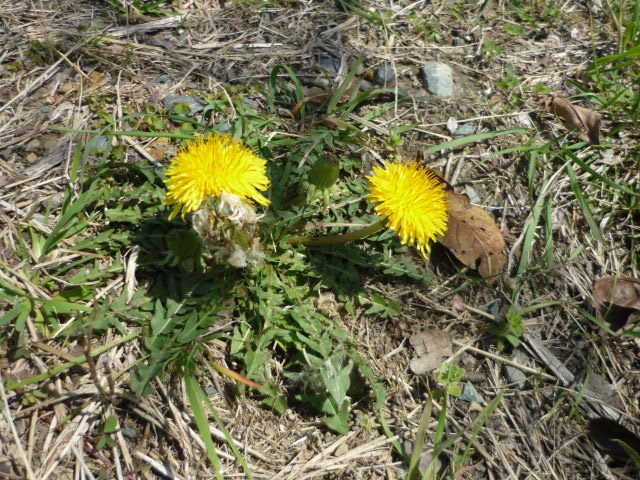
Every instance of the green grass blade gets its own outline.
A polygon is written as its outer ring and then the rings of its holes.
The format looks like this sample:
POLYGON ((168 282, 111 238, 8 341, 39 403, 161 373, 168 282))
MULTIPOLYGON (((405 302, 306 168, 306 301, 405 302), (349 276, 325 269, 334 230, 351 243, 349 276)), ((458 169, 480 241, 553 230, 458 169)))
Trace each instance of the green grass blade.
POLYGON ((237 460, 241 465, 248 479, 253 480, 253 476, 249 468, 236 445, 232 437, 207 397, 199 385, 197 385, 201 400, 204 402, 217 424, 219 429, 222 431, 228 444, 237 460))
POLYGON ((601 181, 609 186, 626 194, 634 196, 640 196, 640 193, 634 191, 627 188, 623 186, 619 185, 606 177, 598 173, 591 168, 582 160, 572 153, 568 151, 565 153, 583 170, 588 173, 594 178, 601 181))
POLYGON ((291 68, 282 64, 278 64, 273 67, 270 74, 265 93, 265 97, 270 112, 275 114, 275 100, 277 85, 278 74, 280 70, 284 70, 294 85, 295 101, 301 105, 299 112, 300 117, 304 118, 305 107, 304 102, 304 90, 298 78, 291 68))
POLYGON ((601 242, 605 241, 600 231, 598 224, 593 215, 593 210, 589 201, 585 198, 580 189, 576 175, 571 166, 567 164, 566 169, 570 184, 575 196, 593 236, 597 241, 601 242))
POLYGON ((337 89, 332 96, 328 102, 326 111, 329 116, 334 110, 336 106, 341 99, 346 89, 351 85, 354 78, 362 62, 363 55, 360 54, 337 89))
POLYGON ((456 148, 460 146, 485 140, 505 135, 518 134, 524 134, 530 132, 532 129, 524 128, 514 128, 510 129, 490 132, 484 132, 448 141, 441 144, 430 147, 424 150, 424 154, 428 154, 452 148, 456 148))
POLYGON ((418 478, 419 470, 419 461, 424 449, 426 430, 431 417, 432 403, 432 397, 428 395, 426 403, 421 416, 416 434, 409 465, 409 469, 407 477, 407 480, 415 480, 418 478))
POLYGON ((207 451, 207 455, 213 467, 215 474, 217 480, 224 480, 219 461, 211 435, 209 427, 209 423, 201 404, 201 398, 199 393, 200 387, 191 373, 187 373, 184 378, 187 396, 198 431, 207 451))

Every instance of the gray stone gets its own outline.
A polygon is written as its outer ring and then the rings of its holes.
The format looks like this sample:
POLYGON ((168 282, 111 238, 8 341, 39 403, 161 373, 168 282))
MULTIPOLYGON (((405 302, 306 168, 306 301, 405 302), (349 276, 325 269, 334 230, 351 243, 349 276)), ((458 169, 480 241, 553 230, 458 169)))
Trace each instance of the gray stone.
POLYGON ((453 95, 453 73, 451 68, 446 64, 438 62, 427 62, 422 66, 423 81, 426 89, 435 96, 449 96, 453 95))
POLYGON ((458 399, 469 402, 475 402, 481 405, 484 405, 485 401, 475 388, 472 383, 467 381, 464 386, 463 390, 458 399))
POLYGON ((127 438, 131 439, 135 439, 137 436, 137 431, 133 428, 130 427, 126 427, 122 429, 122 435, 127 438))
POLYGON ((377 66, 374 72, 373 77, 373 82, 379 85, 383 85, 390 82, 394 79, 395 75, 394 69, 389 65, 384 64, 377 66))
POLYGON ((168 83, 169 79, 169 77, 168 75, 163 73, 158 75, 154 78, 153 82, 157 84, 164 84, 168 83))
POLYGON ((218 392, 215 386, 208 386, 203 389, 205 394, 205 395, 209 397, 217 394, 218 392))
POLYGON ((497 319, 502 302, 498 299, 495 300, 486 305, 481 307, 484 310, 495 318, 497 319))
POLYGON ((454 38, 452 44, 455 46, 461 46, 465 45, 465 41, 461 38, 454 38))
POLYGON ((458 126, 454 133, 454 136, 459 137, 461 137, 474 134, 476 130, 476 127, 474 123, 470 122, 458 126))
POLYGON ((320 56, 318 60, 317 64, 325 70, 330 75, 336 75, 340 68, 341 62, 339 58, 326 56, 320 56))
POLYGON ((162 100, 164 106, 168 109, 173 109, 175 103, 182 103, 187 104, 190 110, 190 114, 198 113, 203 110, 204 104, 197 99, 193 97, 189 96, 165 96, 162 100))
MULTIPOLYGON (((524 388, 527 376, 521 369, 507 365, 505 367, 505 373, 508 381, 515 386, 520 389, 524 388)), ((528 362, 529 358, 525 353, 520 350, 516 350, 516 351, 512 358, 512 362, 526 366, 528 362)))

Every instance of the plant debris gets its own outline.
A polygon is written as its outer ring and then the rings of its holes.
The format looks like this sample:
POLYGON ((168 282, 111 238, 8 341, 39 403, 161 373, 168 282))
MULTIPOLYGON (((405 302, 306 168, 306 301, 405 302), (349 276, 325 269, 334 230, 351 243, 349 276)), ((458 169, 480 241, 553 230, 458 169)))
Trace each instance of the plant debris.
POLYGON ((500 274, 505 263, 506 259, 502 251, 505 247, 504 238, 491 216, 480 207, 470 204, 469 197, 465 194, 458 194, 448 187, 448 218, 447 231, 439 241, 452 252, 457 259, 470 268, 477 269, 479 274, 487 279, 489 283, 494 281, 496 276, 500 274))
POLYGON ((566 127, 570 129, 575 129, 583 140, 587 141, 592 144, 599 144, 600 124, 601 114, 590 109, 575 105, 562 98, 549 95, 543 95, 540 101, 545 111, 555 114, 563 120, 566 127))

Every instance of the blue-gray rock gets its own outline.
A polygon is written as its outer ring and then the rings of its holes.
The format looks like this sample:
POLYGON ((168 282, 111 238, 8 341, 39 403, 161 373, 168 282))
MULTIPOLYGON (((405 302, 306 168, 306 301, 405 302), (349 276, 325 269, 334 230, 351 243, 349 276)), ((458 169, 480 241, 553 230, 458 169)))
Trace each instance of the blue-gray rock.
POLYGON ((470 122, 458 126, 454 133, 454 136, 459 137, 461 137, 474 134, 476 130, 476 127, 474 123, 470 122))
MULTIPOLYGON (((521 369, 512 366, 506 365, 505 368, 505 373, 509 383, 520 389, 524 388, 527 376, 521 369)), ((529 360, 529 358, 525 353, 520 350, 516 350, 516 351, 512 358, 512 361, 518 364, 526 366, 529 360)))
POLYGON ((168 109, 173 109, 175 103, 182 103, 187 104, 190 110, 190 114, 198 113, 203 110, 204 104, 197 99, 193 97, 189 96, 167 96, 162 99, 163 105, 168 109))
POLYGON ((168 75, 163 73, 158 75, 154 78, 153 82, 157 84, 165 84, 169 81, 169 77, 168 75))
POLYGON ((495 318, 497 319, 502 302, 498 299, 496 299, 488 304, 481 307, 484 310, 495 318))
POLYGON ((208 386, 203 389, 206 396, 212 396, 217 394, 218 393, 217 389, 213 386, 208 386))
POLYGON ((318 58, 317 64, 325 70, 330 75, 336 75, 340 68, 341 60, 335 57, 322 56, 318 58))
POLYGON ((394 79, 395 75, 394 70, 390 65, 382 64, 383 65, 378 65, 374 71, 373 78, 373 82, 379 85, 383 85, 390 82, 394 79))
POLYGON ((477 391, 471 382, 466 382, 462 392, 458 399, 469 402, 475 402, 481 405, 485 403, 482 397, 477 391))
POLYGON ((122 435, 127 438, 131 439, 135 439, 137 436, 137 431, 133 428, 130 427, 126 427, 122 429, 122 435))
POLYGON ((453 95, 453 73, 451 68, 446 64, 438 62, 428 62, 423 65, 422 70, 424 85, 427 90, 434 95, 439 96, 449 96, 453 95))
POLYGON ((465 45, 465 41, 461 38, 454 38, 452 42, 453 46, 461 46, 465 45))
POLYGON ((44 105, 39 108, 39 113, 44 114, 48 113, 52 110, 50 106, 44 105))

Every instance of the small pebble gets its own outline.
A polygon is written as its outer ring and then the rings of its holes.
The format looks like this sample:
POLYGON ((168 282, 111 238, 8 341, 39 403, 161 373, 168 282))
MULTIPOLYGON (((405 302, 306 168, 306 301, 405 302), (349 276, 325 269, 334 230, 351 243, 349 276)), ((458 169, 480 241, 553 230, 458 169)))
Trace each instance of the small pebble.
POLYGON ((461 38, 454 38, 452 42, 453 46, 457 46, 457 47, 466 45, 465 44, 465 41, 461 38))
POLYGON ((477 391, 471 382, 466 382, 464 386, 463 390, 458 399, 469 402, 475 402, 481 405, 485 403, 483 398, 477 391))
POLYGON ((461 137, 469 135, 474 134, 476 130, 476 126, 471 122, 469 122, 458 126, 456 130, 455 131, 454 136, 459 137, 461 137))
POLYGON ((162 99, 163 105, 168 109, 173 109, 175 103, 182 103, 187 104, 190 110, 190 114, 198 113, 198 112, 202 111, 204 106, 202 102, 195 98, 190 96, 171 96, 167 96, 162 99))
POLYGON ((217 394, 217 389, 214 387, 216 386, 208 386, 203 389, 206 396, 207 395, 209 397, 217 394))
POLYGON ((38 156, 37 155, 33 153, 30 153, 25 156, 25 161, 28 163, 34 163, 38 160, 38 156))
POLYGON ((502 302, 498 299, 497 299, 482 307, 480 307, 495 318, 499 317, 498 316, 501 305, 502 302))
POLYGON ((345 454, 349 451, 349 447, 345 444, 347 443, 343 443, 339 445, 334 452, 334 456, 337 457, 339 457, 345 454))
POLYGON ((121 430, 124 437, 131 439, 135 439, 137 436, 137 432, 134 428, 128 427, 126 427, 121 430))
POLYGON ((451 67, 446 64, 438 62, 427 62, 422 66, 423 82, 427 90, 434 95, 439 96, 449 96, 453 95, 453 73, 451 67))
POLYGON ((169 78, 168 74, 163 74, 165 73, 157 75, 154 79, 153 82, 157 84, 164 84, 168 83, 169 79, 169 78))
POLYGON ((322 56, 318 58, 317 64, 325 70, 331 76, 336 75, 340 68, 341 63, 340 59, 334 57, 322 56))
MULTIPOLYGON (((505 367, 505 373, 508 380, 510 384, 514 384, 517 388, 521 389, 524 388, 527 376, 521 369, 507 365, 505 367)), ((520 350, 516 350, 516 351, 512 358, 512 361, 518 364, 527 365, 529 358, 525 353, 520 350)))
POLYGON ((390 82, 394 79, 395 75, 394 69, 389 65, 384 64, 377 66, 374 72, 373 77, 373 82, 379 85, 383 85, 390 82))

